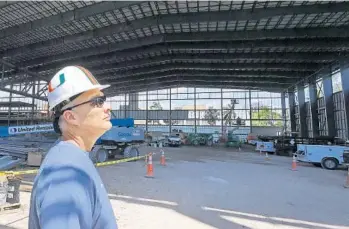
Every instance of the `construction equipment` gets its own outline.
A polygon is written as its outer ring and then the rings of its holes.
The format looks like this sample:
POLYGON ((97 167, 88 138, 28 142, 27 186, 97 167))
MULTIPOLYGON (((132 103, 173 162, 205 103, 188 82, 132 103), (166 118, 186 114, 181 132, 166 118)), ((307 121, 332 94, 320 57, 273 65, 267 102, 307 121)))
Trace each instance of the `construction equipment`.
POLYGON ((219 144, 220 136, 218 132, 219 131, 215 131, 215 133, 208 136, 207 143, 208 146, 212 146, 217 145, 219 144))
POLYGON ((206 145, 207 143, 207 138, 208 138, 206 134, 191 133, 187 135, 189 136, 188 137, 187 140, 188 144, 196 146, 202 145, 206 145))
POLYGON ((262 152, 275 153, 274 143, 272 142, 268 142, 256 141, 256 146, 255 150, 258 151, 262 152))
POLYGON ((267 142, 274 142, 275 152, 276 155, 285 156, 292 156, 297 150, 297 145, 299 144, 314 145, 333 145, 346 146, 346 142, 344 140, 334 137, 324 136, 320 136, 313 138, 293 136, 260 136, 259 134, 258 138, 260 141, 267 142))
POLYGON ((228 147, 233 147, 240 148, 241 146, 241 142, 239 137, 233 133, 235 130, 236 129, 228 131, 227 141, 226 142, 225 146, 228 147))
MULTIPOLYGON (((123 157, 127 158, 139 156, 138 145, 144 142, 145 138, 143 129, 141 128, 134 127, 134 121, 131 117, 126 119, 111 119, 112 128, 99 138, 89 155, 93 162, 104 162, 108 160, 108 158, 116 158, 123 157)), ((41 125, 23 126, 0 127, 0 137, 9 137, 24 134, 51 133, 54 132, 52 124, 39 124, 41 125)), ((18 145, 16 150, 11 149, 12 154, 10 159, 7 157, 0 159, 0 169, 9 169, 19 163, 23 163, 23 159, 26 159, 29 151, 33 151, 35 149, 23 148, 18 148, 18 145)), ((11 146, 10 145, 0 146, 0 151, 6 152, 10 150, 11 146)), ((3 156, 9 156, 8 154, 3 156)))
POLYGON ((93 162, 104 162, 108 160, 108 158, 124 158, 137 157, 139 156, 138 145, 145 142, 145 134, 143 128, 134 127, 134 120, 130 118, 126 119, 112 119, 111 122, 113 127, 98 139, 95 145, 90 153, 90 157, 93 162))

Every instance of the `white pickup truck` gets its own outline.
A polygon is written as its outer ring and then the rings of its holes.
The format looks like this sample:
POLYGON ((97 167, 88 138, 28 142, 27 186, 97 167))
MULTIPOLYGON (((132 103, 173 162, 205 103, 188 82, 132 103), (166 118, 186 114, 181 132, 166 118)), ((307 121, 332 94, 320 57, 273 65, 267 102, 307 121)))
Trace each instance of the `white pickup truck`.
POLYGON ((175 134, 171 134, 168 138, 168 140, 167 144, 170 146, 180 146, 181 144, 181 139, 179 135, 175 134))

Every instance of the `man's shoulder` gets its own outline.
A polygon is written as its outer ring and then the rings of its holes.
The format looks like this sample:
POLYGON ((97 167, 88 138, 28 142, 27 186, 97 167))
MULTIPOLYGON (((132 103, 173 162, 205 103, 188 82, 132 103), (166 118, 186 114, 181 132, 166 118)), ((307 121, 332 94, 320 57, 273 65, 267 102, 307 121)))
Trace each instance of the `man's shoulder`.
POLYGON ((43 162, 40 167, 39 171, 35 179, 35 183, 36 189, 45 192, 51 187, 55 187, 59 184, 61 188, 68 187, 72 188, 75 186, 87 187, 93 183, 93 171, 94 167, 90 159, 84 155, 84 152, 76 147, 72 147, 67 144, 63 144, 59 143, 51 148, 47 154, 43 162))
POLYGON ((38 175, 38 179, 43 180, 59 179, 61 177, 73 177, 81 179, 92 179, 90 178, 95 168, 87 153, 76 147, 71 144, 60 142, 49 150, 45 158, 40 167, 38 175))
POLYGON ((72 144, 61 141, 60 142, 56 144, 52 147, 50 149, 46 155, 43 165, 48 164, 77 164, 75 165, 84 164, 86 167, 86 163, 91 164, 90 158, 86 152, 77 147, 72 144))

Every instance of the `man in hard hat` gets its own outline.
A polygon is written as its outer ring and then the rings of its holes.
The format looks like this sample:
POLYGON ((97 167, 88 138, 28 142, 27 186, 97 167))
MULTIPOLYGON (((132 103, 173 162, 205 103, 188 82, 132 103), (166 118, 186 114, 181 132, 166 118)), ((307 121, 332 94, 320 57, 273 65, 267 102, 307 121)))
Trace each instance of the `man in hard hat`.
POLYGON ((47 154, 35 179, 31 197, 31 203, 29 217, 29 229, 81 229, 113 229, 117 228, 116 220, 108 196, 98 172, 89 157, 89 153, 98 138, 111 128, 110 115, 110 107, 105 103, 106 99, 102 91, 110 85, 100 85, 90 72, 80 66, 69 66, 60 70, 50 81, 48 87, 48 103, 54 114, 54 130, 61 135, 61 141, 52 147, 47 154))

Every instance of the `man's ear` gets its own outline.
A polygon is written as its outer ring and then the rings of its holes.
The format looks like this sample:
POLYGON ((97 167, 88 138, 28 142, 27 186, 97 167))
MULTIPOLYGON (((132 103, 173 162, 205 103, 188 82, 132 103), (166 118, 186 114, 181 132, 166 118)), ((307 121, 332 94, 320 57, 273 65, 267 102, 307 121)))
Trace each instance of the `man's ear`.
POLYGON ((64 112, 62 116, 63 116, 64 120, 68 123, 74 125, 78 125, 78 120, 79 122, 78 118, 77 114, 76 114, 72 111, 70 110, 68 110, 64 112))

